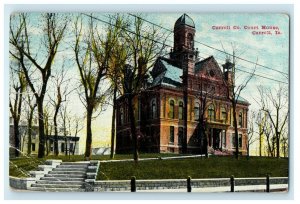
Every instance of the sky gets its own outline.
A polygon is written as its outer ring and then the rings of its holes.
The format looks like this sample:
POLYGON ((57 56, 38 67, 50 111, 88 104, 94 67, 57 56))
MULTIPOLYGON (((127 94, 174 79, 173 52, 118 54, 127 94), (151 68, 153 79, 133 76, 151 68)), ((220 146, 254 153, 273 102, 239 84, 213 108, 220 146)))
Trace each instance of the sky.
MULTIPOLYGON (((204 14, 198 13, 187 13, 194 21, 196 30, 195 47, 199 50, 201 58, 205 58, 211 55, 213 55, 219 64, 224 64, 226 57, 224 53, 215 50, 204 45, 208 45, 232 54, 232 43, 236 48, 236 52, 238 56, 254 63, 246 62, 242 60, 237 60, 237 68, 251 73, 253 69, 256 69, 255 74, 277 80, 275 81, 256 76, 252 79, 246 88, 241 94, 246 99, 251 103, 250 110, 258 110, 259 108, 256 101, 259 96, 257 89, 258 84, 268 87, 273 87, 278 85, 278 81, 284 82, 286 86, 288 82, 287 75, 281 73, 289 73, 289 17, 284 14, 265 14, 259 13, 255 14, 221 13, 208 13, 204 14), (251 32, 255 32, 264 31, 261 26, 267 26, 278 27, 270 30, 273 35, 255 35, 251 32), (216 30, 212 28, 215 26, 230 26, 230 30, 216 30), (260 66, 254 65, 257 63, 269 67, 270 69, 260 66), (238 30, 233 29, 234 26, 239 27, 238 30), (282 33, 276 35, 275 31, 282 33), (277 72, 271 69, 281 71, 277 72)), ((183 13, 152 13, 145 13, 142 18, 168 29, 172 30, 176 21, 183 13)), ((109 127, 111 121, 105 118, 110 118, 111 112, 111 108, 99 118, 99 124, 104 127, 109 127)), ((250 74, 237 70, 237 84, 243 81, 250 74)), ((166 43, 173 46, 173 36, 172 33, 166 43)), ((257 153, 255 145, 252 149, 252 154, 257 153)))
MULTIPOLYGON (((244 14, 240 13, 186 13, 194 20, 196 32, 195 41, 195 48, 199 49, 201 59, 213 55, 219 64, 224 64, 226 58, 225 54, 216 50, 224 50, 229 53, 233 51, 232 46, 234 46, 237 54, 241 59, 237 60, 237 84, 242 82, 249 74, 243 71, 250 72, 256 67, 255 75, 241 95, 251 103, 250 109, 256 110, 260 108, 254 99, 258 98, 257 86, 261 85, 269 87, 276 87, 280 80, 283 84, 287 85, 288 81, 287 75, 282 73, 289 74, 289 18, 286 14, 274 13, 265 14, 261 13, 244 14), (270 31, 271 34, 258 34, 264 31, 270 31), (262 29, 263 26, 269 26, 273 29, 262 29), (269 68, 255 65, 257 63, 269 68), (245 62, 243 59, 254 63, 245 62), (268 79, 262 77, 268 77, 268 79)), ((54 65, 54 69, 59 71, 63 61, 68 70, 68 76, 72 79, 71 86, 75 86, 79 84, 79 77, 76 65, 75 66, 73 52, 71 48, 74 37, 72 33, 72 26, 70 26, 64 40, 56 57, 54 65)), ((106 146, 110 146, 110 135, 112 108, 109 105, 92 123, 93 139, 93 147, 106 146)), ((172 31, 176 20, 184 13, 143 13, 142 18, 168 29, 172 31)), ((72 113, 83 116, 84 112, 84 107, 78 98, 78 93, 74 92, 70 97, 69 106, 72 113)), ((35 27, 39 27, 39 14, 32 14, 30 18, 32 25, 30 31, 34 35, 40 35, 39 31, 35 27)), ((85 127, 80 133, 80 152, 84 152, 85 136, 85 127)), ((100 19, 107 21, 107 14, 103 13, 94 14, 100 19)), ((173 45, 173 36, 171 32, 166 43, 171 46, 173 45)), ((47 92, 51 95, 54 90, 50 85, 47 92)), ((104 29, 103 23, 99 21, 99 29, 104 29)), ((37 49, 39 44, 33 40, 37 49)))

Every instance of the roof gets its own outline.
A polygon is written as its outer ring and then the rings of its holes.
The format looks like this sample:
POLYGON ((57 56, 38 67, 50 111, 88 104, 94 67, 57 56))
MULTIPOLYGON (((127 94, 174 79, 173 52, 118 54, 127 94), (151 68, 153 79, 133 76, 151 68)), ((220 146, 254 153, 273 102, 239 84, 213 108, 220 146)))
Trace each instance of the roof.
POLYGON ((238 103, 239 102, 250 104, 246 99, 240 96, 238 96, 237 99, 238 103))
POLYGON ((174 29, 181 26, 185 25, 189 26, 193 28, 195 28, 195 26, 194 22, 191 17, 190 18, 187 14, 183 14, 180 18, 178 18, 175 24, 174 29))
POLYGON ((182 80, 181 75, 182 77, 182 69, 171 64, 165 59, 161 58, 159 58, 158 61, 164 71, 163 71, 159 74, 153 79, 152 86, 160 85, 164 85, 168 86, 177 87, 181 86, 182 80))
POLYGON ((213 56, 210 56, 196 63, 195 64, 195 72, 196 72, 200 71, 209 60, 213 58, 213 56))

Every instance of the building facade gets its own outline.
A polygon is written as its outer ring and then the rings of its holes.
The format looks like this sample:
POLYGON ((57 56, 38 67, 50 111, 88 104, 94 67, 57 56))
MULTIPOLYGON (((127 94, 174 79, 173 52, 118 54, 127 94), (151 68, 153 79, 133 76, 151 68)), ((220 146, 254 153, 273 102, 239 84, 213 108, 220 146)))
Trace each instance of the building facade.
MULTIPOLYGON (((198 50, 194 48, 194 40, 196 31, 194 22, 188 15, 184 14, 176 21, 174 28, 174 45, 169 58, 159 57, 156 61, 150 73, 152 78, 145 89, 135 96, 134 101, 134 106, 139 148, 139 151, 146 152, 169 152, 182 153, 183 143, 187 144, 187 152, 192 153, 202 153, 206 151, 213 153, 218 152, 226 154, 232 154, 235 150, 235 137, 233 123, 233 115, 232 106, 230 98, 232 94, 230 90, 234 82, 234 78, 231 70, 232 64, 227 61, 221 69, 213 56, 200 60, 198 56, 198 50)), ((116 153, 127 153, 132 151, 132 142, 126 97, 122 96, 117 99, 117 116, 116 153)), ((247 132, 247 115, 249 103, 240 96, 237 100, 236 110, 238 127, 239 147, 240 154, 246 154, 247 132)))
MULTIPOLYGON (((26 155, 28 151, 28 147, 30 146, 32 155, 37 155, 39 146, 38 127, 37 123, 33 124, 32 128, 30 145, 28 145, 29 140, 28 137, 28 125, 25 123, 21 123, 19 126, 19 140, 20 142, 18 147, 15 147, 14 136, 14 131, 12 118, 10 118, 10 131, 9 135, 10 145, 10 157, 14 157, 14 148, 18 149, 21 153, 22 156, 22 154, 26 155)), ((59 155, 69 154, 79 154, 79 137, 71 136, 58 136, 58 149, 59 155)), ((54 155, 54 135, 46 135, 46 140, 45 147, 46 155, 54 155)))

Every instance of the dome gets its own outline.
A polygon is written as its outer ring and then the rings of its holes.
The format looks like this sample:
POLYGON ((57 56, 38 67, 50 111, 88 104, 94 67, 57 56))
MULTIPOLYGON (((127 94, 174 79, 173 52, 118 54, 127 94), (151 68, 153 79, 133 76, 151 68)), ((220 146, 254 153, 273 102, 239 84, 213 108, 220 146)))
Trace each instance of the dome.
POLYGON ((187 14, 183 14, 180 18, 178 18, 175 24, 174 29, 181 26, 185 25, 189 26, 193 28, 195 28, 195 26, 194 22, 191 17, 190 18, 187 14))

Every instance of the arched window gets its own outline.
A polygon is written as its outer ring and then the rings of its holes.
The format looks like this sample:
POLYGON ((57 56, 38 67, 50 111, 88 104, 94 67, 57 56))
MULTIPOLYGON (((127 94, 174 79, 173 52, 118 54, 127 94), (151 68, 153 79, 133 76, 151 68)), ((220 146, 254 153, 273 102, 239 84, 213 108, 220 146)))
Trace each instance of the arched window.
POLYGON ((156 108, 156 101, 154 98, 151 102, 151 116, 153 119, 156 118, 156 111, 157 113, 156 108))
POLYGON ((170 106, 169 109, 169 118, 175 119, 173 118, 175 118, 174 109, 174 100, 170 100, 169 105, 170 106))
POLYGON ((194 120, 197 120, 198 122, 199 118, 199 114, 200 104, 197 102, 196 101, 194 108, 194 120))
POLYGON ((238 124, 240 128, 241 127, 243 126, 243 113, 241 110, 239 113, 239 121, 238 119, 239 122, 238 124))
POLYGON ((183 103, 181 100, 179 103, 178 116, 181 121, 183 118, 183 103))
POLYGON ((187 39, 188 41, 187 42, 188 48, 193 48, 194 47, 194 43, 193 36, 191 33, 188 33, 188 38, 187 39))
POLYGON ((215 119, 215 109, 213 104, 210 104, 208 108, 208 118, 210 121, 214 121, 215 119))

